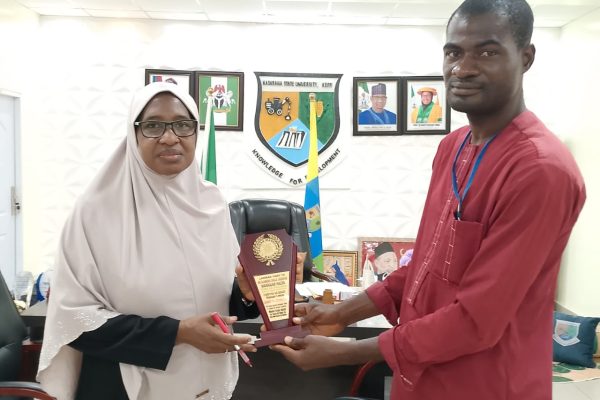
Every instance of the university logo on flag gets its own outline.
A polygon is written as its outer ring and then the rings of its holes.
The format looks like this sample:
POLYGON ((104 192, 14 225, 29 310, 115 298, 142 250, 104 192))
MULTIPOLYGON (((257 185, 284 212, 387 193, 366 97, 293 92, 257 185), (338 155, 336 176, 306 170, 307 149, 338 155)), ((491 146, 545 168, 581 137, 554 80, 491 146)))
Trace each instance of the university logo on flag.
POLYGON ((293 167, 301 166, 308 161, 309 147, 309 94, 313 92, 316 96, 318 138, 318 152, 322 153, 335 142, 339 129, 339 82, 342 74, 294 74, 255 72, 258 82, 257 106, 255 120, 256 133, 265 148, 284 162, 293 167))

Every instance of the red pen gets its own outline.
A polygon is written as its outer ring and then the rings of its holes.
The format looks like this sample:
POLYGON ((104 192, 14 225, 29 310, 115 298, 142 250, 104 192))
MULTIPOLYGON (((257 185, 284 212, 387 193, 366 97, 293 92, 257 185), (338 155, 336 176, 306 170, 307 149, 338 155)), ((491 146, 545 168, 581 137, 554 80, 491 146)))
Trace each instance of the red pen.
MULTIPOLYGON (((211 312, 211 317, 216 324, 220 327, 223 332, 228 334, 232 334, 227 326, 221 317, 217 312, 213 312, 212 314, 211 312)), ((238 353, 242 359, 247 365, 251 367, 253 366, 248 356, 247 355, 238 345, 234 345, 234 348, 238 353)))

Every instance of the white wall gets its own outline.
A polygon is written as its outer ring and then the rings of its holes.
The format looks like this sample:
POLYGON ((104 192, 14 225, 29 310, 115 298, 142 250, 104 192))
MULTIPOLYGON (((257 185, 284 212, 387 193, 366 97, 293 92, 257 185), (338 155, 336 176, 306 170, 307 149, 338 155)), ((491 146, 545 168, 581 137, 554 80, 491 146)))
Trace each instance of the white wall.
MULTIPOLYGON (((303 204, 304 189, 292 189, 268 177, 249 157, 243 135, 253 135, 256 85, 253 71, 343 73, 340 95, 341 128, 339 133, 348 156, 332 171, 321 178, 324 249, 356 250, 357 236, 415 237, 430 174, 431 161, 440 138, 423 136, 387 137, 352 137, 351 88, 353 76, 440 74, 444 29, 440 27, 410 28, 406 27, 267 25, 41 17, 37 44, 28 49, 46 64, 29 76, 35 89, 31 94, 36 109, 23 116, 32 123, 25 132, 30 144, 24 151, 29 173, 25 181, 27 212, 25 220, 25 269, 37 272, 52 266, 61 227, 75 200, 125 134, 125 119, 132 91, 143 85, 145 68, 244 71, 246 80, 244 132, 217 132, 219 185, 229 200, 252 197, 284 198, 303 204), (242 183, 249 174, 264 176, 268 181, 264 188, 245 189, 242 183), (328 189, 334 180, 345 182, 342 189, 328 189)), ((526 104, 564 139, 570 132, 561 125, 565 114, 561 105, 551 100, 562 97, 559 75, 562 56, 559 29, 535 29, 534 38, 538 51, 536 63, 526 76, 526 104)), ((454 113, 453 128, 465 123, 464 116, 454 113)))
POLYGON ((243 135, 253 135, 256 86, 254 71, 344 73, 340 90, 341 124, 340 137, 349 156, 321 180, 324 236, 324 249, 356 249, 357 236, 415 237, 429 177, 432 158, 440 138, 422 136, 355 138, 351 136, 351 94, 352 76, 423 74, 440 74, 443 28, 339 27, 134 21, 41 17, 38 53, 40 58, 53 60, 36 79, 36 100, 35 127, 30 133, 36 137, 37 145, 26 150, 37 174, 25 183, 39 189, 39 195, 28 199, 29 206, 38 209, 39 219, 28 221, 26 238, 37 237, 36 241, 26 240, 25 268, 36 271, 52 266, 60 229, 74 201, 125 134, 125 119, 131 93, 144 83, 144 68, 163 68, 209 70, 241 70, 246 73, 245 132, 217 132, 218 170, 220 186, 229 200, 251 197, 283 198, 303 203, 304 189, 292 189, 267 176, 250 158, 243 135), (265 189, 244 189, 243 184, 248 174, 257 174, 266 179, 265 189), (370 51, 378 38, 387 38, 388 51, 370 51), (333 179, 348 182, 344 189, 327 189, 333 179))
MULTIPOLYGON (((25 132, 31 132, 30 120, 23 115, 31 115, 33 110, 30 93, 32 86, 30 75, 34 70, 35 52, 33 51, 37 45, 37 32, 39 20, 38 15, 9 0, 2 0, 0 7, 0 93, 13 97, 17 97, 16 111, 22 118, 16 117, 15 131, 17 136, 15 144, 16 152, 15 156, 16 170, 15 183, 17 191, 23 210, 27 208, 27 202, 23 200, 25 194, 21 183, 27 181, 31 175, 31 168, 22 161, 23 157, 22 150, 29 145, 28 136, 25 132)), ((22 228, 26 217, 21 214, 21 218, 16 218, 16 257, 17 267, 21 267, 22 251, 21 243, 25 241, 22 228)), ((6 254, 0 254, 0 263, 5 262, 6 254)), ((31 209, 30 217, 35 215, 35 210, 31 209)), ((3 197, 2 202, 9 201, 3 197)), ((8 281, 13 279, 7 276, 8 281)))
POLYGON ((558 88, 555 98, 561 99, 561 119, 557 130, 562 133, 576 158, 585 180, 588 197, 565 254, 559 282, 558 302, 568 309, 582 315, 600 316, 600 247, 599 243, 600 207, 600 181, 598 177, 600 169, 600 158, 597 153, 600 148, 600 134, 597 105, 600 92, 600 80, 598 76, 600 69, 600 9, 595 12, 563 28, 560 41, 561 55, 560 69, 551 82, 558 88))
POLYGON ((30 51, 34 49, 37 37, 38 15, 13 2, 12 0, 2 0, 7 2, 0 7, 0 51, 0 89, 21 94, 28 85, 28 74, 31 70, 29 67, 35 55, 30 51))

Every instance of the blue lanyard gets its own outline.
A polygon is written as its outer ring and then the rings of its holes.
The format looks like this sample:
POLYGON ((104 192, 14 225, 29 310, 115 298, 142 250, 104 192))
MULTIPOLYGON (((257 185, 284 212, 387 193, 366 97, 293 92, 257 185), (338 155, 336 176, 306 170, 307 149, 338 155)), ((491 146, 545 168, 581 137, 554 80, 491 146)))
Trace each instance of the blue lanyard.
POLYGON ((457 209, 455 213, 455 217, 457 220, 461 220, 462 214, 462 203, 470 188, 474 178, 475 174, 479 167, 481 161, 490 143, 496 138, 497 134, 495 134, 487 140, 478 156, 472 169, 462 195, 459 194, 458 183, 456 173, 456 164, 461 153, 465 145, 471 136, 471 131, 469 131, 458 150, 453 163, 452 170, 452 184, 454 195, 458 202, 457 209))

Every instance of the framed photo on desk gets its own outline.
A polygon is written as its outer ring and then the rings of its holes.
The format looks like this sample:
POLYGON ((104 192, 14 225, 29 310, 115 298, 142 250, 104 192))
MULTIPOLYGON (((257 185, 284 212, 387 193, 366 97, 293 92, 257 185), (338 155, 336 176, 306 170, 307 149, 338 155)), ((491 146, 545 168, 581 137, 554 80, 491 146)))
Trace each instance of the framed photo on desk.
POLYGON ((325 274, 329 276, 335 277, 335 270, 333 266, 337 263, 341 271, 349 282, 350 286, 357 286, 358 262, 357 264, 358 255, 358 251, 323 250, 323 265, 325 274))
POLYGON ((410 260, 415 243, 414 239, 400 238, 372 237, 358 237, 359 259, 359 267, 360 277, 362 277, 365 262, 369 260, 378 279, 382 280, 388 275, 396 269, 404 267, 410 260))

